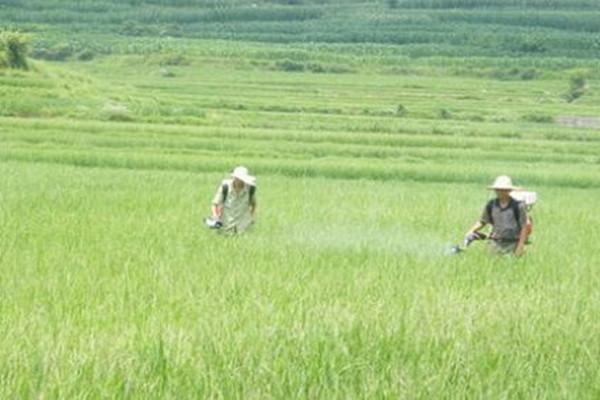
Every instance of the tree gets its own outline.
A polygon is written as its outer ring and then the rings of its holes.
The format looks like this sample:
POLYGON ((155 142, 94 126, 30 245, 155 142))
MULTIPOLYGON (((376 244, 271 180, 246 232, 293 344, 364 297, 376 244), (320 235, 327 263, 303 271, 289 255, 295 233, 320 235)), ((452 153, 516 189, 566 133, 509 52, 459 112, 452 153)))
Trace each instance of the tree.
POLYGON ((0 54, 2 54, 2 63, 6 65, 7 67, 15 69, 28 69, 27 56, 31 39, 29 35, 21 33, 17 31, 2 31, 0 34, 0 54))

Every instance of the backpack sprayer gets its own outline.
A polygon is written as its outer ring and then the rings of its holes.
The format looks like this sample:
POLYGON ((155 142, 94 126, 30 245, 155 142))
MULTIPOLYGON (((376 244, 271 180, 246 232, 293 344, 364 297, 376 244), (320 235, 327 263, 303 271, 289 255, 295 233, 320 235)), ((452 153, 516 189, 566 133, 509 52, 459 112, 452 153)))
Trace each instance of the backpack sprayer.
MULTIPOLYGON (((457 254, 465 251, 474 241, 495 240, 496 238, 481 232, 473 232, 466 236, 463 242, 462 246, 457 244, 451 247, 450 254, 457 254)), ((532 192, 520 190, 515 190, 510 193, 511 198, 515 200, 517 203, 524 203, 527 211, 531 210, 537 201, 537 192, 532 192)), ((529 236, 532 232, 533 222, 532 218, 528 214, 527 229, 527 235, 529 236)), ((491 216, 491 208, 493 200, 487 204, 486 208, 489 215, 491 216)), ((517 213, 513 210, 517 219, 517 213)))

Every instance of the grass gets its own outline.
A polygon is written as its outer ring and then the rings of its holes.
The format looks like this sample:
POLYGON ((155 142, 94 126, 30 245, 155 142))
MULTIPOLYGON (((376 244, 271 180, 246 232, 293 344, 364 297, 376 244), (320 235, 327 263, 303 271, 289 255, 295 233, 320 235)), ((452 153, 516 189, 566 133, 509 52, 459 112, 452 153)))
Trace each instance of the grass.
MULTIPOLYGON (((123 18, 135 19, 133 3, 99 2, 7 2, 0 12, 10 22, 35 24, 45 47, 72 39, 65 27, 81 30, 72 54, 91 47, 94 60, 31 61, 31 71, 0 71, 0 398, 559 398, 592 399, 600 397, 600 378, 595 360, 600 350, 596 312, 599 303, 596 199, 600 194, 600 133, 595 129, 563 127, 554 121, 562 116, 597 116, 597 60, 565 51, 573 40, 590 41, 591 2, 527 1, 527 7, 539 7, 539 16, 489 0, 490 9, 470 8, 469 0, 406 1, 389 13, 382 3, 276 5, 271 15, 237 5, 220 17, 239 29, 233 38, 224 31, 193 30, 187 21, 180 37, 159 37, 150 22, 146 37, 124 37, 115 29, 123 18), (455 258, 446 253, 478 218, 490 194, 484 187, 497 175, 507 173, 538 194, 533 242, 523 259, 490 257, 481 242, 455 258), (522 27, 533 23, 567 46, 536 54, 481 54, 477 40, 486 36, 472 34, 474 43, 457 42, 450 55, 414 38, 409 43, 389 44, 376 34, 366 42, 347 31, 381 23, 383 33, 404 16, 407 29, 418 25, 437 38, 455 23, 455 41, 464 31, 464 23, 529 40, 522 27), (258 176, 258 222, 249 235, 224 240, 201 225, 218 184, 234 165, 244 164, 258 176), (588 91, 571 104, 564 97, 574 73, 585 76, 588 91), (317 26, 314 43, 301 42, 291 34, 300 26, 317 26), (87 29, 68 22, 84 14, 87 29), (307 12, 305 20, 277 22, 307 12)), ((186 0, 174 7, 148 6, 138 18, 148 18, 154 9, 160 24, 186 17, 186 0)), ((216 11, 206 3, 199 4, 191 19, 216 11)))
POLYGON ((586 227, 597 223, 592 203, 579 204, 575 215, 566 205, 575 197, 597 195, 596 191, 545 188, 537 215, 539 229, 534 247, 524 260, 495 260, 476 247, 464 257, 447 258, 443 248, 476 216, 487 195, 479 185, 426 184, 289 178, 262 176, 261 219, 252 235, 225 241, 200 228, 199 221, 219 174, 97 169, 3 162, 2 175, 8 177, 3 195, 4 210, 20 218, 8 218, 3 259, 6 279, 2 280, 3 316, 8 335, 3 335, 3 395, 9 397, 154 397, 432 397, 451 390, 452 396, 538 396, 550 391, 572 397, 593 397, 597 390, 593 356, 600 345, 591 334, 598 326, 591 315, 598 299, 594 290, 598 279, 592 268, 594 237, 586 227), (365 192, 374 200, 364 207, 365 192))

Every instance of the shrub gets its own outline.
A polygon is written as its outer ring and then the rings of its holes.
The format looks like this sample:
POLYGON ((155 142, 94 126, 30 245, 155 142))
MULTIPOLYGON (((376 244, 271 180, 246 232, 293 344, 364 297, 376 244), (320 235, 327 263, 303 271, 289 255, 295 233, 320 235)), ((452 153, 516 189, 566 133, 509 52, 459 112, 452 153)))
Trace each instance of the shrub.
POLYGON ((2 57, 3 61, 1 63, 10 68, 28 70, 27 55, 31 39, 29 35, 24 34, 17 31, 4 31, 0 33, 0 53, 4 54, 2 57))
POLYGON ((403 117, 407 115, 408 114, 408 110, 407 109, 404 105, 400 104, 396 107, 395 115, 399 117, 403 117))
POLYGON ((587 88, 587 80, 585 74, 581 72, 577 72, 571 76, 570 81, 570 86, 569 90, 565 95, 567 102, 571 103, 581 97, 586 92, 587 88))
POLYGON ((443 119, 451 119, 453 116, 452 112, 449 110, 445 108, 443 108, 438 111, 438 118, 443 119))

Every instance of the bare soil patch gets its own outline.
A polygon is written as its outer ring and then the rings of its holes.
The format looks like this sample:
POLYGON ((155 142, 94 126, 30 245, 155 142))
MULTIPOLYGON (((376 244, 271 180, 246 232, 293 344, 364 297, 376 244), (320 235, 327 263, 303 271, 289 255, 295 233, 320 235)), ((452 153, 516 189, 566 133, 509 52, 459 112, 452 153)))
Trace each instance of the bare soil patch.
POLYGON ((593 128, 600 129, 600 117, 592 117, 570 116, 560 116, 555 119, 556 124, 572 127, 589 128, 593 128))

